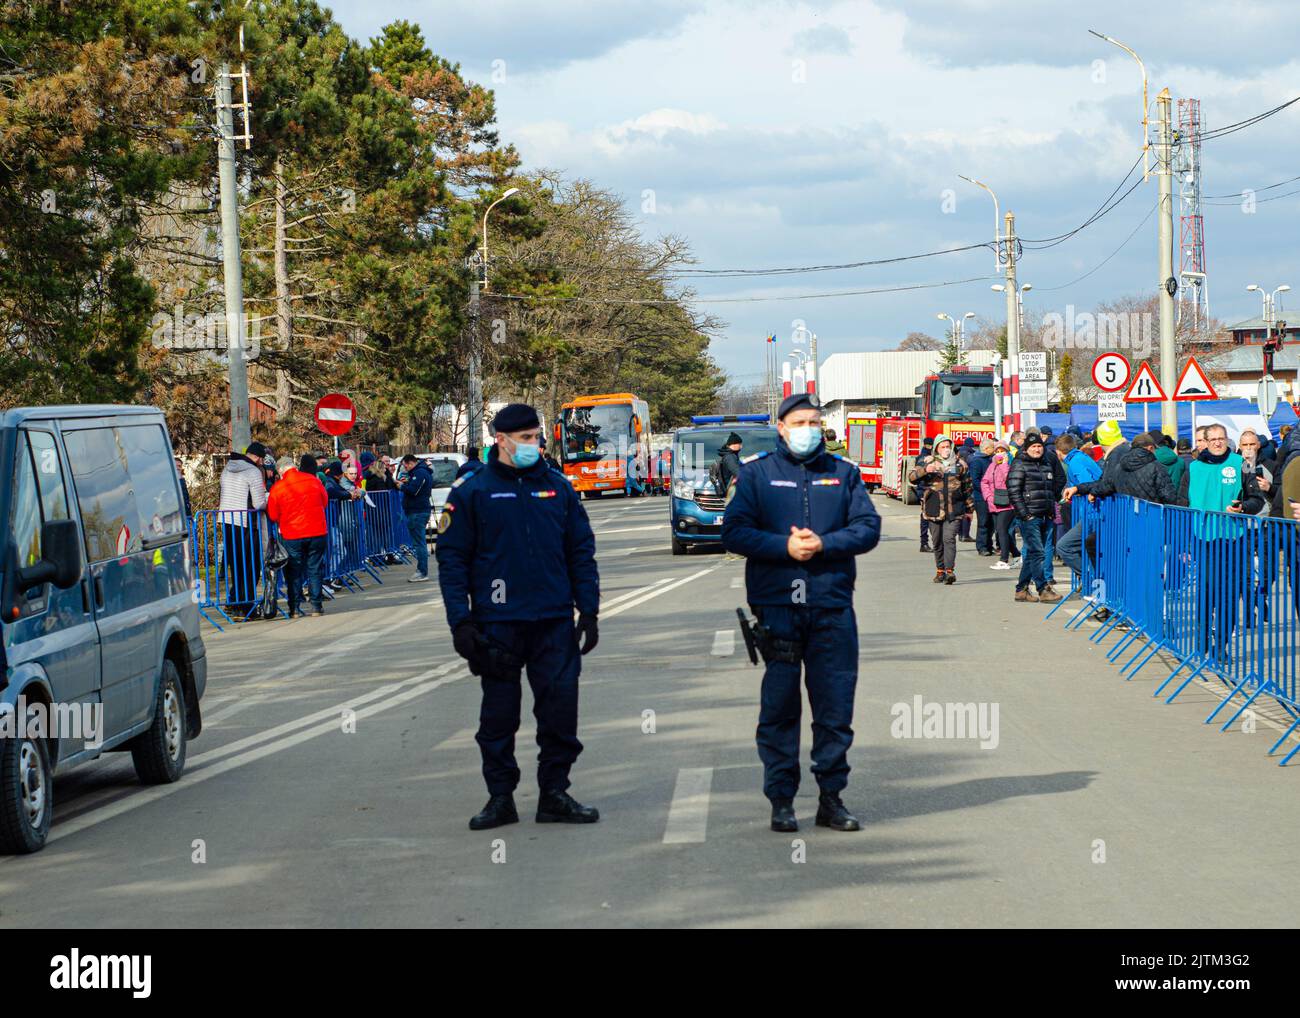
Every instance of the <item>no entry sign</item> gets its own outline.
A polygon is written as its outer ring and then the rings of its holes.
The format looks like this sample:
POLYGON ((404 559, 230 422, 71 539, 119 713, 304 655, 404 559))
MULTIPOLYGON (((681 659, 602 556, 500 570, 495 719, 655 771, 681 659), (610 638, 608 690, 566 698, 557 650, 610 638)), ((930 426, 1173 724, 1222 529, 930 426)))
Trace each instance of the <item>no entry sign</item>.
POLYGON ((332 436, 340 436, 350 431, 355 422, 355 407, 351 400, 343 394, 331 393, 321 398, 316 405, 314 415, 316 424, 321 431, 332 436))

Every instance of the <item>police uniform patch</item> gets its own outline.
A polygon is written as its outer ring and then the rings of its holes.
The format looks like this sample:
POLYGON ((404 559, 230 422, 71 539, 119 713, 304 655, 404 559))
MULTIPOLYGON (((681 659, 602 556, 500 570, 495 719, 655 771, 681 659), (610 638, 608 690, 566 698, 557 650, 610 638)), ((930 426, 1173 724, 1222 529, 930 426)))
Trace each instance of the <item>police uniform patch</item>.
POLYGON ((471 474, 473 473, 460 476, 453 481, 452 487, 456 488, 460 486, 473 475, 471 474))
POLYGON ((840 478, 822 478, 812 481, 813 486, 827 486, 832 485, 837 486, 841 484, 840 478))
POLYGON ((556 497, 557 493, 555 490, 545 490, 543 491, 537 491, 531 492, 532 497, 537 498, 551 498, 556 497))
POLYGON ((449 528, 453 520, 452 507, 449 505, 444 508, 439 517, 437 527, 438 533, 443 535, 449 528))

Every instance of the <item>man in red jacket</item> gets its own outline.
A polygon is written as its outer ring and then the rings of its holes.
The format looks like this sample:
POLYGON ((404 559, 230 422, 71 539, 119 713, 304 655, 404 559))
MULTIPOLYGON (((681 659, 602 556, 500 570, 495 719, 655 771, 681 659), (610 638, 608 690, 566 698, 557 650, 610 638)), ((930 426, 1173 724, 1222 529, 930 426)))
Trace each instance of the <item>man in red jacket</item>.
POLYGON ((324 486, 317 476, 317 462, 311 454, 301 456, 298 468, 287 470, 272 490, 267 503, 267 516, 277 525, 280 538, 289 556, 284 572, 289 606, 289 618, 301 617, 302 584, 305 576, 312 608, 310 614, 323 615, 322 592, 323 567, 327 541, 326 507, 328 499, 324 486))

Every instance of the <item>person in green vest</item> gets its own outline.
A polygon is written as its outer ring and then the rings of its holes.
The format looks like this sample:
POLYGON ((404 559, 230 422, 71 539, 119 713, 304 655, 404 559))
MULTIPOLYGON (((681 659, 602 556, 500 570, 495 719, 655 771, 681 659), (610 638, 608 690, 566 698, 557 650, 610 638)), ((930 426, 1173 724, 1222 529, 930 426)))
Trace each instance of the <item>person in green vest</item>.
POLYGON ((1225 664, 1225 651, 1236 623, 1237 603, 1244 595, 1253 570, 1246 522, 1232 517, 1257 514, 1265 503, 1252 472, 1245 470, 1242 456, 1229 450, 1227 428, 1220 424, 1210 424, 1205 431, 1206 448, 1188 465, 1179 487, 1179 504, 1197 511, 1193 519, 1192 533, 1197 555, 1199 579, 1196 611, 1198 623, 1197 650, 1219 665, 1225 664))
POLYGON ((1154 451, 1155 458, 1167 470, 1174 489, 1178 490, 1187 465, 1177 454, 1175 441, 1168 435, 1153 431, 1152 434, 1159 434, 1160 440, 1157 444, 1154 451))

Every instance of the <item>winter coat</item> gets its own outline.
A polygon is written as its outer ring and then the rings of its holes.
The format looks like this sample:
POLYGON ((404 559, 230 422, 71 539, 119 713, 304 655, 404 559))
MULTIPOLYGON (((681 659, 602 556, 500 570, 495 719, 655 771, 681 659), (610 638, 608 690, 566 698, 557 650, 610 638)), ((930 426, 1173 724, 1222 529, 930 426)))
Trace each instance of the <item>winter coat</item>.
POLYGON ((1101 467, 1092 459, 1090 455, 1077 448, 1069 453, 1063 461, 1066 473, 1068 486, 1076 486, 1080 484, 1099 480, 1102 475, 1101 467))
MULTIPOLYGON (((1284 481, 1288 465, 1300 456, 1300 429, 1294 429, 1278 444, 1274 464, 1270 466, 1274 478, 1284 481)), ((1283 494, 1283 485, 1277 482, 1270 493, 1272 510, 1271 515, 1275 517, 1291 518, 1287 501, 1283 494)))
POLYGON ((1156 447, 1155 457, 1166 469, 1175 490, 1179 487, 1186 465, 1173 449, 1162 445, 1156 447))
MULTIPOLYGON (((1256 515, 1267 502, 1266 497, 1260 492, 1253 472, 1242 470, 1236 481, 1235 490, 1222 496, 1225 502, 1231 499, 1240 502, 1242 513, 1246 515, 1256 515)), ((1194 470, 1198 464, 1217 468, 1235 454, 1229 452, 1216 457, 1206 448, 1197 458, 1196 463, 1189 466, 1182 479, 1178 492, 1177 505, 1187 506, 1191 505, 1191 483, 1194 470)), ((1190 507, 1196 509, 1219 508, 1216 506, 1195 505, 1190 507)), ((1216 479, 1214 487, 1218 491, 1218 484, 1216 479)))
POLYGON ((1023 452, 1015 458, 1007 477, 1006 485, 1018 518, 1028 521, 1035 519, 1054 519, 1056 503, 1065 487, 1065 473, 1057 456, 1046 451, 1036 459, 1023 452))
POLYGON ((267 503, 267 493, 261 464, 253 462, 240 454, 232 453, 220 477, 220 493, 218 509, 223 513, 221 519, 223 524, 249 525, 246 511, 264 509, 267 503))
POLYGON ((996 492, 1007 488, 1007 480, 1012 462, 1009 458, 1004 458, 1002 462, 998 462, 996 458, 991 458, 990 463, 981 480, 981 491, 988 509, 992 513, 1011 511, 1015 508, 1011 505, 1000 506, 996 504, 996 492))
POLYGON ((909 471, 909 481, 917 485, 921 495, 921 516, 928 521, 949 521, 957 519, 973 510, 972 483, 967 465, 958 457, 955 473, 928 473, 927 468, 931 462, 941 463, 933 457, 929 457, 909 471))
POLYGON ((1094 487, 1109 479, 1109 493, 1113 494, 1118 487, 1116 482, 1119 470, 1126 454, 1131 449, 1131 445, 1125 441, 1111 448, 1110 452, 1101 463, 1101 478, 1097 481, 1084 483, 1077 485, 1078 494, 1083 495, 1093 494, 1094 487))
POLYGON ((987 501, 983 493, 982 481, 987 471, 992 464, 992 457, 978 450, 972 454, 967 462, 973 489, 973 497, 976 504, 983 504, 987 501))
POLYGON ((314 474, 292 469, 285 473, 274 487, 268 499, 267 516, 278 525, 280 537, 287 540, 325 536, 327 532, 326 509, 328 500, 324 486, 314 474))
POLYGON ((740 456, 729 447, 723 447, 719 455, 718 465, 722 486, 722 493, 727 492, 740 471, 740 456))
POLYGON ((1108 479, 1105 475, 1091 487, 1091 493, 1097 498, 1104 498, 1114 494, 1122 494, 1164 505, 1178 505, 1178 493, 1170 478, 1168 469, 1150 449, 1130 447, 1108 479))

